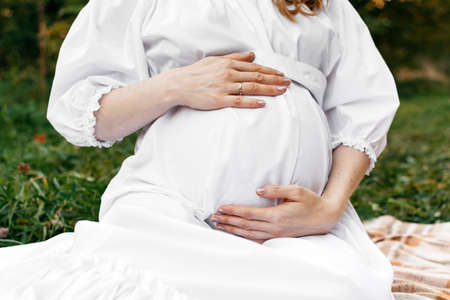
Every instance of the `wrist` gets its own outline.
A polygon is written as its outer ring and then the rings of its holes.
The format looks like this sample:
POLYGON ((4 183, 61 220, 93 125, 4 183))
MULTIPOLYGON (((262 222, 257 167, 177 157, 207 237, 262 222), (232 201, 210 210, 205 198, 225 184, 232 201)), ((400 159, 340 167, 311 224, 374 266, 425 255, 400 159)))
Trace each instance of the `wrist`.
POLYGON ((157 75, 148 79, 143 83, 147 86, 146 90, 152 92, 151 98, 156 96, 160 103, 162 103, 167 110, 173 107, 181 104, 180 98, 173 84, 169 84, 174 81, 171 78, 171 70, 157 75))
POLYGON ((181 93, 177 83, 179 81, 175 78, 177 73, 176 69, 173 69, 159 74, 155 77, 158 81, 157 86, 161 93, 161 98, 163 102, 167 103, 171 107, 179 105, 184 105, 183 99, 184 99, 181 95, 181 93))
POLYGON ((336 220, 336 222, 339 220, 343 213, 347 205, 348 201, 348 199, 344 198, 334 197, 324 194, 322 194, 322 198, 325 206, 326 206, 328 211, 330 212, 330 217, 336 220))

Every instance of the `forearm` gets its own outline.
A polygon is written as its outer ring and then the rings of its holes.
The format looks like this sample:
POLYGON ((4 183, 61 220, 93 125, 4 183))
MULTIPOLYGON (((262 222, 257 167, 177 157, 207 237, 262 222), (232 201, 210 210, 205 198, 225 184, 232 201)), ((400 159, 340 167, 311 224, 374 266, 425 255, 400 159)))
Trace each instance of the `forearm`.
POLYGON ((124 137, 152 122, 171 108, 176 105, 166 85, 167 81, 164 74, 159 75, 145 80, 138 83, 125 86, 120 88, 114 89, 109 93, 104 95, 99 101, 101 108, 95 112, 96 119, 95 135, 98 140, 116 140, 124 137))
POLYGON ((351 147, 340 145, 333 152, 333 161, 332 166, 327 184, 322 194, 323 198, 325 198, 330 205, 333 205, 335 210, 341 215, 345 208, 348 200, 361 182, 369 165, 369 159, 367 155, 358 150, 351 147))

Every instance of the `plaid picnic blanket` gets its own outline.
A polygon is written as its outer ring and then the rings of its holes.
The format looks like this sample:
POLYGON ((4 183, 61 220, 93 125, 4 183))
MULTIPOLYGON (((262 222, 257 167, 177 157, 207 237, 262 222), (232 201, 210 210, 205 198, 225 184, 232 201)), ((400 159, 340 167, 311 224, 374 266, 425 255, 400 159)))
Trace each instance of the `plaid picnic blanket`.
POLYGON ((428 224, 422 224, 402 222, 391 216, 384 216, 363 222, 370 237, 391 262, 394 272, 394 280, 392 289, 396 300, 430 299, 441 300, 450 300, 450 223, 428 224))

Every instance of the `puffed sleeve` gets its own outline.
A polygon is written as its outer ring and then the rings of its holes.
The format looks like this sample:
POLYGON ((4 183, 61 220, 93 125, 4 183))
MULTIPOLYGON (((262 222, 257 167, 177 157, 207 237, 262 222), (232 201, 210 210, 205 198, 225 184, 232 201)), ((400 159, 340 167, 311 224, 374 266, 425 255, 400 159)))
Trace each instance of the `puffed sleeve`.
POLYGON ((328 86, 324 98, 323 107, 329 123, 333 149, 342 144, 359 150, 367 154, 370 159, 370 165, 366 172, 367 176, 373 168, 377 159, 386 146, 387 140, 387 133, 400 103, 394 78, 384 60, 375 45, 368 28, 356 10, 348 0, 330 0, 327 11, 337 35, 337 55, 330 55, 330 63, 332 67, 327 75, 328 86))
POLYGON ((96 119, 94 112, 100 108, 99 99, 113 89, 141 81, 149 77, 148 67, 143 42, 141 38, 141 29, 151 14, 153 7, 152 0, 90 0, 81 10, 72 24, 59 52, 53 83, 51 88, 47 113, 47 118, 53 126, 69 143, 79 146, 111 147, 116 141, 100 141, 94 136, 96 119))

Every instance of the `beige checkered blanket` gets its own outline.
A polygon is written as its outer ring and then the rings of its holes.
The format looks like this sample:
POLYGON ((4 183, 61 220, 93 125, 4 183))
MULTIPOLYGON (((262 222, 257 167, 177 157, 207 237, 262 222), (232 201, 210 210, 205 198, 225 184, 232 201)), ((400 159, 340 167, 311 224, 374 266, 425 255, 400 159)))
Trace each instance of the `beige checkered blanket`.
POLYGON ((367 231, 370 237, 391 262, 394 272, 394 280, 392 290, 394 293, 396 300, 431 299, 442 300, 450 300, 450 223, 430 224, 421 224, 402 222, 391 216, 384 216, 364 222, 367 231))

